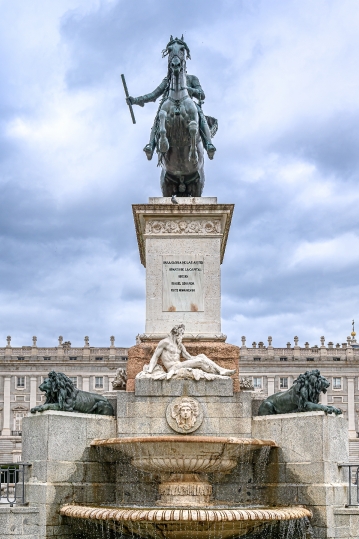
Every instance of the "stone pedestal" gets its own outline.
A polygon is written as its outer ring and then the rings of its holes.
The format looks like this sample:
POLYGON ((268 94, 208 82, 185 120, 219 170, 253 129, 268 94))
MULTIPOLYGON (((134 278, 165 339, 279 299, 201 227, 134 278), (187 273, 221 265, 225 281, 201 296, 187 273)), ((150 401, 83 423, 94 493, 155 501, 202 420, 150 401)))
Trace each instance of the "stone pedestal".
POLYGON ((105 500, 110 502, 115 500, 115 464, 99 462, 97 451, 89 446, 94 438, 107 438, 115 435, 116 419, 106 416, 64 412, 46 411, 24 418, 23 423, 23 461, 31 463, 30 474, 26 486, 26 495, 31 508, 38 510, 36 529, 39 538, 56 537, 60 538, 73 537, 73 530, 64 523, 59 513, 60 506, 66 503, 101 503, 105 500))
POLYGON ((171 435, 177 435, 182 431, 176 429, 176 425, 168 419, 168 407, 173 404, 175 400, 183 396, 193 397, 197 402, 203 418, 197 429, 190 433, 199 436, 217 436, 251 438, 251 405, 252 393, 248 391, 234 392, 232 379, 218 379, 211 381, 202 380, 198 381, 190 380, 163 380, 137 379, 136 384, 136 391, 117 392, 117 437, 123 437, 136 436, 141 437, 171 435))
POLYGON ((330 539, 338 537, 351 537, 346 535, 338 535, 338 529, 342 524, 335 515, 336 508, 344 508, 347 500, 347 483, 345 479, 345 470, 338 467, 338 463, 348 462, 348 424, 346 419, 341 416, 327 415, 323 412, 309 412, 255 417, 252 422, 252 435, 257 438, 271 439, 277 443, 279 447, 276 451, 272 451, 270 461, 266 469, 266 477, 264 483, 268 504, 287 504, 289 499, 293 503, 303 504, 313 512, 312 525, 314 529, 316 539, 330 539))
POLYGON ((185 339, 225 341, 225 337, 221 332, 221 312, 220 265, 223 260, 234 204, 217 204, 217 198, 178 198, 178 204, 173 204, 170 198, 149 198, 149 204, 133 205, 133 210, 141 262, 146 268, 146 321, 145 332, 141 337, 141 341, 163 339, 176 324, 182 323, 186 325, 185 339))

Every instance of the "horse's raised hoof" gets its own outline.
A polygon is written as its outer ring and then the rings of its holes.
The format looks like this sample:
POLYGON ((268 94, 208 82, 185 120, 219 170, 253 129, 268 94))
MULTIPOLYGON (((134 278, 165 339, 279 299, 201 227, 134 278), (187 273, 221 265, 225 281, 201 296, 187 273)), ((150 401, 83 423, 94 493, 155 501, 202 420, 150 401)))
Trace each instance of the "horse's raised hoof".
POLYGON ((159 140, 158 147, 159 151, 162 153, 166 153, 169 149, 169 144, 168 140, 166 136, 162 137, 162 135, 159 140))
POLYGON ((147 144, 144 148, 143 150, 145 153, 148 160, 151 160, 153 156, 153 149, 150 144, 147 144))
POLYGON ((212 160, 216 151, 216 149, 213 144, 209 143, 208 145, 207 143, 207 149, 206 147, 207 154, 209 159, 212 160))

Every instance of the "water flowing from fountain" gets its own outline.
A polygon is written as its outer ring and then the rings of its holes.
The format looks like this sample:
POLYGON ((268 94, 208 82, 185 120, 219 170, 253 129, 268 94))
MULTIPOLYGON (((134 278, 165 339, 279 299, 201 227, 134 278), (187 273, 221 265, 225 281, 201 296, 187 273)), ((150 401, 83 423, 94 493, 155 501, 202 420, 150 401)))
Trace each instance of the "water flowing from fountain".
POLYGON ((149 506, 144 498, 141 503, 131 505, 123 504, 96 506, 66 505, 61 508, 61 515, 71 518, 80 534, 105 539, 128 537, 147 539, 210 539, 233 539, 237 537, 258 537, 290 539, 308 539, 308 527, 305 519, 311 516, 311 512, 302 507, 272 507, 254 506, 251 492, 247 489, 250 504, 246 505, 229 503, 213 498, 213 489, 209 477, 229 474, 237 465, 237 474, 246 473, 253 468, 254 473, 247 480, 252 483, 254 476, 257 483, 263 480, 270 449, 277 445, 269 440, 192 436, 141 437, 94 440, 91 445, 101 450, 110 450, 111 459, 119 460, 118 471, 121 476, 127 473, 120 463, 122 458, 124 465, 130 459, 132 469, 136 475, 137 484, 141 486, 149 480, 156 489, 157 499, 149 506), (252 456, 257 453, 255 463, 252 456))

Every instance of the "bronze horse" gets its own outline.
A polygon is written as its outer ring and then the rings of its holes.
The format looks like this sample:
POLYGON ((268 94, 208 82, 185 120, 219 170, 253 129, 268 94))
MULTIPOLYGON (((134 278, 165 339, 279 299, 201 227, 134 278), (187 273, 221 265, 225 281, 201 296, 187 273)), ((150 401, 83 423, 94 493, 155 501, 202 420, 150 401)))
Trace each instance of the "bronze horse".
POLYGON ((156 147, 162 169, 160 181, 163 196, 168 197, 175 195, 201 197, 205 181, 204 168, 204 149, 206 149, 209 158, 212 159, 216 150, 211 140, 217 130, 217 121, 213 118, 204 116, 201 107, 205 96, 197 77, 186 74, 186 59, 190 58, 190 52, 183 38, 179 39, 171 37, 170 41, 163 52, 163 56, 168 56, 168 74, 155 91, 149 94, 135 98, 131 97, 127 98, 128 103, 142 106, 147 102, 156 100, 158 96, 163 95, 151 133, 150 141, 143 149, 150 160, 156 147), (197 98, 198 104, 194 102, 193 97, 197 98))

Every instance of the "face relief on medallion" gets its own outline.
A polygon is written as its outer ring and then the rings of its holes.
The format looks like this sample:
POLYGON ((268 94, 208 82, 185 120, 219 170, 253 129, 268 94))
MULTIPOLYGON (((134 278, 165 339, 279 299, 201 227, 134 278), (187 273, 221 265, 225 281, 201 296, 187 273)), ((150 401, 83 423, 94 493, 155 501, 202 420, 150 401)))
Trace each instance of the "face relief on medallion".
POLYGON ((186 312, 193 312, 204 311, 204 299, 203 286, 204 264, 203 257, 193 255, 189 256, 178 255, 164 255, 162 258, 162 279, 163 291, 162 310, 165 312, 175 311, 186 312))

